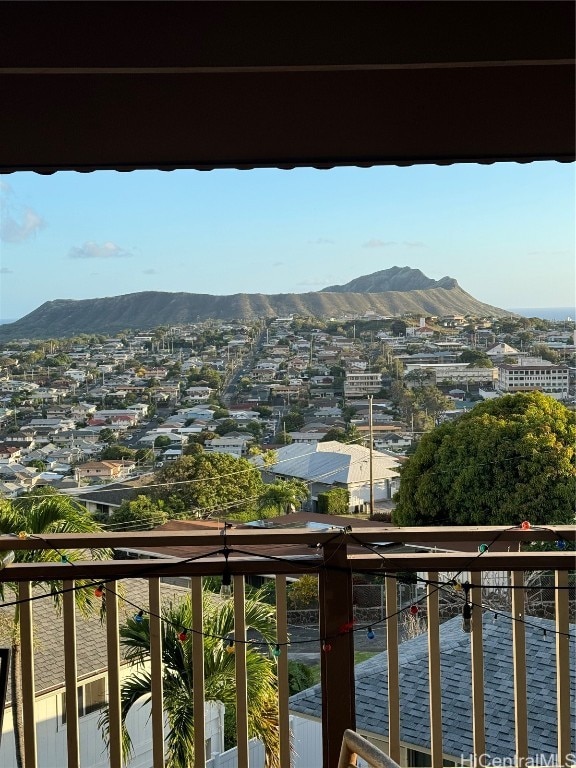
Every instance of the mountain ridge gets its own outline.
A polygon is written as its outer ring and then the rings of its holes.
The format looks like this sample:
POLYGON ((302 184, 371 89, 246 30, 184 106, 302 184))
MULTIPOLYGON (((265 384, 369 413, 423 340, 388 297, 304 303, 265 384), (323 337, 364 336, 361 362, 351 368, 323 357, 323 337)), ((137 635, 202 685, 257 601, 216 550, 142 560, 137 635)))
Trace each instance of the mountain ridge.
POLYGON ((46 302, 18 321, 0 326, 0 341, 20 338, 54 338, 85 333, 113 333, 124 330, 146 330, 161 325, 175 325, 213 319, 228 321, 294 315, 329 317, 370 312, 386 316, 396 316, 404 314, 431 315, 459 314, 477 316, 504 316, 511 312, 479 301, 463 290, 453 278, 445 277, 438 281, 426 277, 421 271, 405 267, 394 267, 355 279, 342 286, 331 286, 320 291, 297 294, 253 294, 241 293, 224 296, 183 292, 144 291, 116 296, 87 299, 58 299, 46 302), (366 290, 384 286, 386 290, 366 290))

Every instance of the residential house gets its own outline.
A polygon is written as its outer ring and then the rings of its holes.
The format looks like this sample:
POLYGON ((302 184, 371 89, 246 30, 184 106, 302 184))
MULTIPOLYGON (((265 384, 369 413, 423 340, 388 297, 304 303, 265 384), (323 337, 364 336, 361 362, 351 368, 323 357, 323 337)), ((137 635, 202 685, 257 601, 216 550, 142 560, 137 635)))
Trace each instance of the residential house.
MULTIPOLYGON (((335 487, 348 489, 350 496, 349 502, 351 511, 370 500, 370 449, 357 445, 347 445, 334 441, 316 443, 312 445, 296 443, 277 449, 276 454, 277 460, 272 466, 260 466, 263 478, 267 482, 273 482, 278 479, 300 479, 309 484, 311 511, 317 511, 318 494, 335 487)), ((399 484, 399 462, 396 458, 372 451, 372 472, 374 500, 379 501, 391 499, 399 484)))
MULTIPOLYGON (((65 686, 65 650, 63 642, 64 626, 62 615, 55 609, 50 596, 34 601, 35 634, 34 657, 36 697, 35 708, 39 765, 45 768, 60 768, 67 764, 67 724, 65 686)), ((108 700, 106 627, 97 613, 88 618, 78 618, 78 631, 76 637, 76 656, 78 691, 78 715, 80 755, 83 768, 107 768, 110 764, 104 733, 98 726, 99 718, 108 700)), ((145 768, 152 764, 150 709, 149 702, 132 708, 126 722, 133 746, 133 755, 128 764, 131 768, 145 768)), ((205 717, 206 739, 209 757, 224 752, 224 705, 219 702, 207 702, 205 717)), ((148 606, 147 582, 139 580, 127 580, 122 583, 119 615, 120 623, 134 616, 134 605, 148 606)), ((11 707, 9 700, 4 715, 0 746, 0 763, 3 768, 17 768, 11 707)), ((162 583, 162 595, 165 600, 184 599, 190 590, 162 583)), ((136 669, 127 662, 122 648, 119 679, 123 680, 136 669)), ((10 609, 0 609, 0 616, 7 627, 10 620, 10 609)), ((149 663, 145 663, 139 670, 149 670, 149 663)))
POLYGON ((218 437, 211 440, 207 440, 205 444, 205 449, 207 452, 222 453, 242 457, 247 455, 247 447, 253 438, 251 435, 235 435, 229 434, 222 437, 218 437))
MULTIPOLYGON (((513 647, 513 621, 510 615, 500 612, 496 622, 493 613, 486 611, 483 617, 485 727, 487 764, 516 765, 513 647)), ((455 617, 440 625, 440 665, 442 700, 442 739, 445 765, 473 765, 471 636, 462 630, 462 617, 455 617)), ((532 765, 555 765, 558 748, 556 706, 555 622, 529 615, 526 621, 526 655, 528 738, 528 757, 532 765)), ((431 744, 429 706, 428 636, 424 634, 399 644, 399 687, 401 718, 401 764, 409 766, 429 765, 431 744)), ((386 653, 380 653, 355 667, 357 730, 386 753, 388 746, 388 661, 386 653)), ((321 691, 318 685, 291 696, 290 709, 293 715, 313 722, 313 727, 308 729, 307 740, 293 746, 297 756, 293 768, 322 765, 320 728, 321 710, 321 691)), ((576 669, 572 663, 570 673, 572 703, 576 700, 576 669)), ((572 659, 576 658, 576 638, 572 624, 570 642, 572 659)), ((576 720, 572 717, 572 744, 576 744, 576 720)))
POLYGON ((85 479, 96 479, 104 481, 108 481, 122 477, 125 477, 136 468, 135 462, 124 460, 105 460, 103 461, 91 461, 80 465, 75 468, 76 477, 78 481, 85 479))

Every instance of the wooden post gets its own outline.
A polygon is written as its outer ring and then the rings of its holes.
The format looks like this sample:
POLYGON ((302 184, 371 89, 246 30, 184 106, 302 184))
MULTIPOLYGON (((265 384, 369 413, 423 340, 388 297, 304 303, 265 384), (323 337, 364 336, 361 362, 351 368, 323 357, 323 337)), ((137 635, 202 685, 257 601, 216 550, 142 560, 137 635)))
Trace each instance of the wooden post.
POLYGON ((341 540, 324 545, 324 561, 330 564, 327 569, 319 571, 319 584, 322 702, 323 768, 337 768, 339 759, 343 735, 346 729, 355 730, 354 646, 352 628, 353 614, 352 574, 347 565, 346 543, 341 540))

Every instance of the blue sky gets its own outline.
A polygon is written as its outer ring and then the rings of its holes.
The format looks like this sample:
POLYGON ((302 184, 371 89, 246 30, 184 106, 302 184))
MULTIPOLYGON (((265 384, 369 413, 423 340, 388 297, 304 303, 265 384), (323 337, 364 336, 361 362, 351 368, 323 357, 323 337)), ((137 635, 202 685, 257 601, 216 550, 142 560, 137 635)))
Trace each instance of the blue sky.
POLYGON ((523 165, 515 164, 359 168, 232 171, 215 171, 58 173, 48 177, 25 172, 1 177, 0 317, 14 319, 28 313, 47 300, 107 296, 149 290, 221 294, 307 292, 397 265, 418 268, 433 280, 449 275, 477 299, 504 308, 573 306, 575 294, 575 165, 542 162, 523 165))

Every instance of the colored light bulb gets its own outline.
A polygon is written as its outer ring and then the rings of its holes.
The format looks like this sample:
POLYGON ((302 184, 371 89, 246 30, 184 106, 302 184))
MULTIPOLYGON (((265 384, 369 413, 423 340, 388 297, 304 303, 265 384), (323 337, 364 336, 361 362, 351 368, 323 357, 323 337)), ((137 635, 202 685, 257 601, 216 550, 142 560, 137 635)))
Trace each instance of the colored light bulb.
POLYGON ((275 647, 272 652, 272 653, 275 658, 278 658, 281 654, 281 650, 279 645, 277 643, 275 647))
POLYGON ((143 620, 144 616, 144 612, 145 611, 141 610, 134 616, 134 620, 139 623, 141 623, 143 620))
POLYGON ((482 554, 488 551, 489 548, 487 544, 483 543, 479 545, 478 550, 480 554, 482 554))
POLYGON ((369 627, 367 631, 367 639, 372 640, 375 638, 375 634, 371 627, 369 627))
POLYGON ((414 605, 411 605, 409 609, 409 613, 414 616, 418 614, 419 610, 419 608, 417 605, 413 604, 414 605))
POLYGON ((97 586, 94 590, 94 595, 97 597, 102 597, 104 593, 104 590, 102 586, 97 586))
POLYGON ((329 653, 332 649, 331 643, 323 642, 322 646, 322 650, 327 653, 328 651, 329 653))
POLYGON ((521 528, 524 530, 529 530, 531 527, 531 525, 529 521, 526 520, 521 523, 521 528))
POLYGON ((186 630, 183 630, 178 633, 178 638, 180 642, 185 642, 188 636, 186 630))

